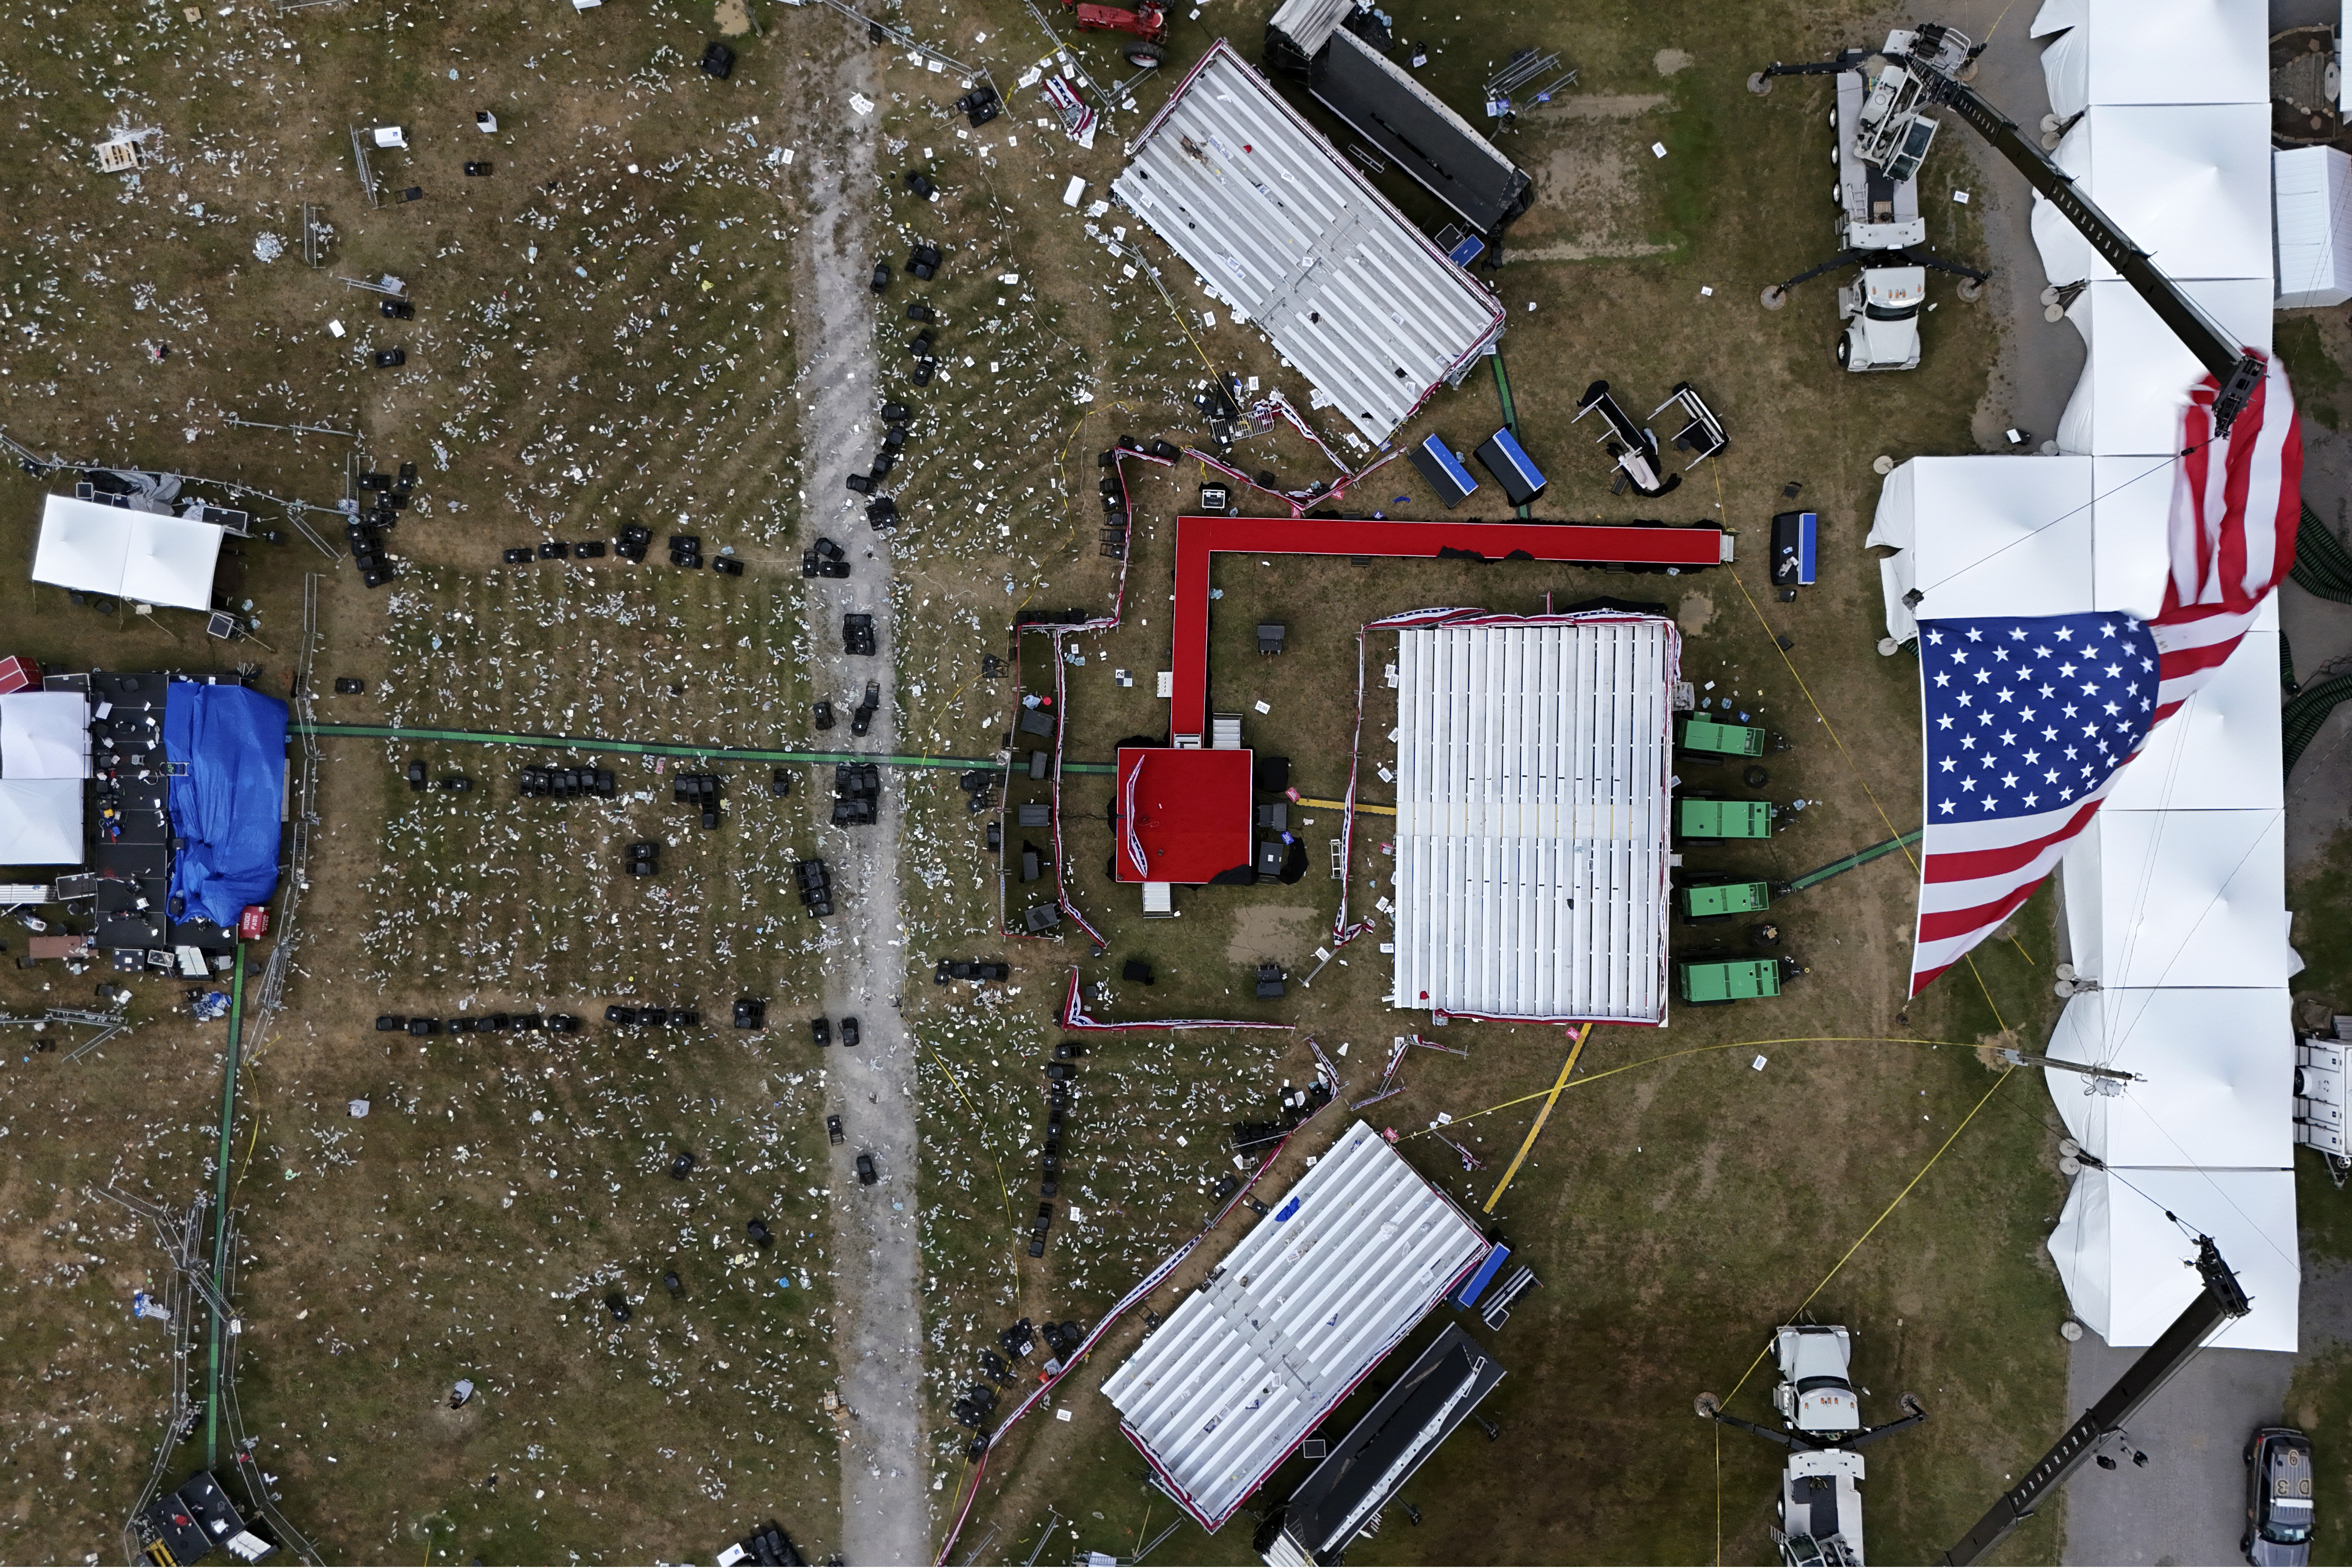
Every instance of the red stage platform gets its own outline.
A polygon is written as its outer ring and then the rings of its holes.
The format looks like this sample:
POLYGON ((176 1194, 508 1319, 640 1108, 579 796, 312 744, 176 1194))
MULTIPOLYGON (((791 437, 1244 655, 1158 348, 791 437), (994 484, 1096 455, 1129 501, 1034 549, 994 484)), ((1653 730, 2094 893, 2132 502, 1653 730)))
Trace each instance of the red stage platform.
POLYGON ((1433 559, 1448 550, 1499 560, 1513 558, 1556 562, 1657 565, 1694 569, 1719 564, 1725 538, 1719 528, 1437 521, 1402 522, 1317 517, 1292 518, 1181 516, 1177 520, 1173 607, 1171 737, 1181 747, 1198 747, 1206 730, 1209 596, 1212 557, 1218 551, 1433 559))
POLYGON ((1224 872, 1250 869, 1253 856, 1254 753, 1247 749, 1118 748, 1114 807, 1121 820, 1116 836, 1118 881, 1204 884, 1224 872))

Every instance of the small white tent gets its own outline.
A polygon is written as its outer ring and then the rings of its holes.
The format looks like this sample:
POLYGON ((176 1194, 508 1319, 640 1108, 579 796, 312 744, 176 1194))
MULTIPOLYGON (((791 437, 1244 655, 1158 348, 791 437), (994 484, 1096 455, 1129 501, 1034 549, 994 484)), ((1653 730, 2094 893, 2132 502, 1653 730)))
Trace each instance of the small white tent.
POLYGON ((124 598, 157 605, 200 610, 210 609, 214 577, 224 532, 220 526, 142 512, 129 512, 130 529, 120 593, 124 598))
POLYGON ((2210 1343, 2222 1347, 2294 1352, 2297 1346, 2300 1280, 2293 1171, 2140 1169, 2115 1173, 2087 1168, 2078 1176, 2047 1245, 2077 1317, 2112 1347, 2149 1346, 2178 1317, 2201 1288, 2198 1274, 2185 1264, 2195 1257, 2194 1239, 2181 1226, 2210 1236, 2252 1302, 2249 1315, 2230 1324, 2210 1343))
POLYGON ((2042 38, 2059 32, 2042 57, 2052 109, 2063 119, 2096 104, 2267 104, 2269 98, 2267 0, 2048 0, 2032 24, 2031 36, 2042 38))
POLYGON ((2352 299, 2352 158, 2332 145, 2280 150, 2273 155, 2275 227, 2274 253, 2277 308, 2333 308, 2352 299))
POLYGON ((0 866, 78 865, 83 863, 83 785, 79 779, 0 779, 0 866))
POLYGON ((90 775, 87 698, 80 693, 39 691, 0 695, 0 778, 29 779, 82 779, 90 775))
POLYGON ((218 525, 109 506, 53 494, 47 497, 32 575, 35 581, 169 607, 208 610, 223 530, 218 525))
POLYGON ((126 513, 117 508, 52 494, 47 498, 32 572, 33 580, 66 588, 110 594, 119 589, 129 543, 126 513))

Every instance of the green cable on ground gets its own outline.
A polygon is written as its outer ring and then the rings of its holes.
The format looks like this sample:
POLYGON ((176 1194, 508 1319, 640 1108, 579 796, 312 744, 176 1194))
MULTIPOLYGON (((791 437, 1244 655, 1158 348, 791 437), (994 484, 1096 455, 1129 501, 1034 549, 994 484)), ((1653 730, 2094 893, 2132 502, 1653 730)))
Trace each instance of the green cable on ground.
POLYGON ((2352 673, 2323 680, 2307 687, 2284 705, 2282 714, 2283 772, 2291 775, 2300 757, 2341 702, 2352 697, 2352 673))
POLYGON ((1802 891, 1824 882, 1836 875, 1920 841, 1924 832, 1923 828, 1872 845, 1794 879, 1786 884, 1790 892, 1802 891))
POLYGON ((2305 503, 2302 507, 2295 545, 2295 558, 2289 576, 2297 585, 2315 595, 2337 602, 2352 603, 2352 554, 2330 527, 2305 503))

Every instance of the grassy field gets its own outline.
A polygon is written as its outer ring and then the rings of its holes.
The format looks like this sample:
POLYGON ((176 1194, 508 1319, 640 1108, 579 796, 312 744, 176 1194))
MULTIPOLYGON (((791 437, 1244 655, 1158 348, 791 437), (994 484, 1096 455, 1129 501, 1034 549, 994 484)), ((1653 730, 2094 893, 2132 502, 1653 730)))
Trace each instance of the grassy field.
MULTIPOLYGON (((257 619, 252 643, 209 643, 192 616, 102 621, 15 575, 0 590, 13 651, 60 667, 261 667, 263 689, 286 692, 304 572, 324 572, 318 674, 366 679, 364 697, 319 699, 326 719, 799 747, 810 737, 801 585, 789 257, 798 222, 789 129, 769 106, 786 59, 751 37, 730 83, 696 72, 709 14, 666 4, 586 15, 507 5, 472 10, 44 12, 4 16, 19 110, 7 174, 12 361, 0 383, 0 426, 44 455, 170 468, 244 486, 260 525, 291 535, 271 497, 331 506, 346 469, 418 465, 416 499, 389 539, 402 580, 374 596, 302 541, 245 544, 227 567, 257 619), (743 579, 604 562, 501 569, 504 548, 612 535, 632 520, 742 557, 743 579), (161 128, 136 178, 97 175, 87 148, 110 118, 161 128), (345 126, 404 124, 412 149, 374 155, 380 207, 359 183, 345 126), (417 316, 394 322, 345 278, 404 277, 417 316), (331 235, 318 270, 299 259, 301 204, 319 204, 331 235), (348 437, 262 430, 233 421, 332 427, 348 437)), ((330 741, 295 976, 276 1028, 249 1054, 233 1172, 242 1220, 243 1409, 286 1509, 332 1558, 537 1561, 699 1554, 774 1516, 811 1552, 837 1538, 837 1435, 818 1397, 833 1380, 824 1196, 835 1178, 823 1065, 799 1027, 825 946, 777 872, 817 845, 805 768, 790 800, 770 797, 766 769, 728 768, 726 826, 705 835, 668 799, 668 764, 546 753, 527 760, 614 767, 618 801, 519 801, 512 751, 330 741), (613 1000, 700 1006, 700 1030, 554 1037, 382 1035, 374 1016, 571 1010, 596 1020, 613 1000), (476 779, 472 795, 410 794, 398 774, 411 755, 476 779), (639 836, 669 841, 664 877, 624 886, 618 848, 639 836), (734 996, 768 998, 780 1027, 748 1036, 725 1028, 734 996), (679 1147, 700 1162, 683 1185, 660 1174, 679 1147), (457 1376, 481 1387, 463 1411, 446 1406, 457 1376), (772 1252, 743 1239, 754 1216, 776 1234, 772 1252), (635 1306, 624 1326, 602 1304, 617 1290, 635 1306)), ((113 1552, 164 1415, 153 1326, 130 1322, 123 1303, 161 1261, 140 1234, 79 1188, 105 1179, 178 1203, 211 1175, 223 1025, 190 1026, 162 988, 133 1002, 137 1030, 88 1061, 22 1061, 18 1147, 0 1196, 28 1266, 6 1285, 10 1448, 27 1484, 11 1555, 113 1552)), ((7 972, 10 1006, 81 987, 54 968, 7 972)))

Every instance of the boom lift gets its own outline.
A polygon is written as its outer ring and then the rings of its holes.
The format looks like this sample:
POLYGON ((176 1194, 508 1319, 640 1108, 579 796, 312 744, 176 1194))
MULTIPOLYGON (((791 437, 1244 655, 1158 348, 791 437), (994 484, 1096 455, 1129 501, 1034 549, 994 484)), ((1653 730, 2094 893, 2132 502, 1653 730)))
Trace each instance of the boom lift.
MULTIPOLYGON (((2225 435, 2266 372, 2264 361, 2237 344, 2154 265, 2150 257, 2080 191, 2042 149, 1964 81, 1941 47, 1942 39, 1958 36, 1935 24, 1918 28, 1912 49, 1895 60, 1916 78, 1921 103, 1948 106, 2007 159, 2033 187, 2062 212, 2216 379, 2220 391, 2212 412, 2217 436, 2225 435)), ((1983 46, 1970 45, 1964 53, 1971 61, 1983 46)))
POLYGON ((2204 1287, 2175 1322, 2100 1399, 2095 1402, 2016 1486, 2001 1496, 1970 1531, 1937 1562, 1964 1566, 1980 1562, 2078 1469, 2188 1362, 2216 1331, 2250 1312, 2250 1301, 2209 1236, 2198 1237, 2195 1264, 2204 1287))
POLYGON ((1927 224, 1919 210, 1916 179, 1938 127, 1937 120, 1919 112, 1925 99, 1924 78, 1897 61, 1916 46, 1952 70, 1963 68, 1972 47, 1967 37, 1943 28, 1933 40, 1907 30, 1892 31, 1877 56, 1850 48, 1827 60, 1770 67, 1750 78, 1750 89, 1765 93, 1777 75, 1830 75, 1835 77, 1836 106, 1832 115, 1839 176, 1833 197, 1840 209, 1834 228, 1845 247, 1828 260, 1764 291, 1763 304, 1778 309, 1794 286, 1847 266, 1862 268, 1855 281, 1839 291, 1840 319, 1848 324, 1837 341, 1837 362, 1850 371, 1912 369, 1919 361, 1919 317, 1925 303, 1927 270, 1933 268, 1961 277, 1961 298, 1974 298, 1987 274, 1934 255, 1926 248, 1927 224))
MULTIPOLYGON (((1872 102, 1897 68, 1903 74, 1864 144, 1880 150, 1897 165, 1913 152, 1923 153, 1935 132, 1917 130, 1929 108, 1947 107, 1979 133, 2061 212, 2215 378, 2220 390, 2211 413, 2217 437, 2226 434, 2265 373, 2264 361, 2234 342, 2060 169, 2042 149, 1961 78, 1981 47, 1950 28, 1929 23, 1912 32, 1890 33, 1885 52, 1888 68, 1876 78, 1872 102)), ((1767 91, 1775 74, 1818 74, 1853 68, 1851 51, 1834 60, 1790 67, 1776 66, 1749 78, 1752 90, 1767 91)))
POLYGON ((1782 1378, 1771 1398, 1786 1427, 1778 1430, 1725 1414, 1712 1394, 1700 1394, 1695 1406, 1701 1416, 1781 1445, 1789 1450, 1778 1507, 1780 1525, 1773 1532, 1784 1563, 1793 1568, 1859 1568, 1864 1563, 1860 1486, 1866 1473, 1862 1448, 1925 1420, 1927 1414, 1913 1394, 1901 1395, 1902 1418, 1873 1428, 1862 1425, 1859 1395, 1851 1382, 1852 1333, 1841 1325, 1787 1325, 1776 1329, 1772 1348, 1782 1378))

